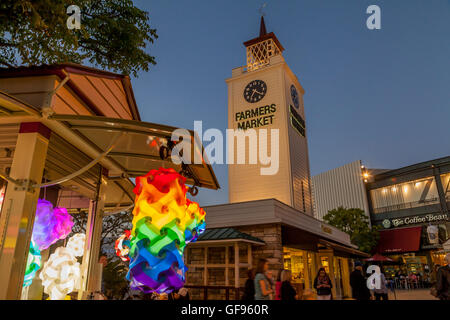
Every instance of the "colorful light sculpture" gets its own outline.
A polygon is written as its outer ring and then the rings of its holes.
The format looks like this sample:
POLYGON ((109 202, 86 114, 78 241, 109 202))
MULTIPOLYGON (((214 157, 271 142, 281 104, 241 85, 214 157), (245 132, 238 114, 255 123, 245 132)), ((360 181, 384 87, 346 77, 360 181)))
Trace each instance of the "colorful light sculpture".
POLYGON ((73 224, 72 218, 65 208, 53 207, 52 203, 46 200, 39 199, 37 205, 35 221, 33 229, 33 234, 32 236, 34 241, 41 251, 49 247, 58 240, 66 238, 70 234, 73 224))
POLYGON ((27 286, 31 285, 37 271, 41 266, 41 256, 40 251, 36 244, 32 241, 31 242, 27 259, 27 263, 24 280, 23 285, 23 287, 27 287, 27 286))
POLYGON ((41 261, 41 256, 40 251, 44 250, 57 241, 65 238, 70 234, 73 224, 72 218, 65 208, 53 207, 52 203, 43 199, 38 199, 33 230, 32 235, 23 285, 24 288, 30 285, 37 271, 40 267, 41 261))
POLYGON ((130 246, 131 248, 131 241, 130 243, 131 237, 131 230, 125 230, 125 233, 120 236, 116 241, 115 243, 115 247, 116 255, 120 257, 121 260, 125 262, 130 260, 129 255, 128 257, 129 251, 130 246))
POLYGON ((66 247, 75 257, 79 257, 83 256, 84 252, 85 238, 86 238, 85 234, 79 233, 72 235, 72 237, 68 240, 66 247))
POLYGON ((129 257, 130 261, 127 279, 131 282, 129 287, 146 292, 168 293, 181 288, 184 284, 186 268, 183 261, 183 254, 186 244, 196 240, 199 234, 205 230, 205 211, 196 203, 186 199, 187 189, 185 185, 186 179, 173 169, 160 168, 159 170, 152 170, 144 176, 136 178, 136 186, 134 191, 136 195, 133 222, 133 228, 131 234, 129 257))
POLYGON ((84 247, 85 238, 84 234, 76 234, 68 240, 67 247, 59 247, 49 258, 42 269, 39 275, 44 288, 44 292, 48 294, 51 300, 64 300, 67 294, 80 288, 80 264, 75 257, 83 255, 83 250, 79 250, 84 247))

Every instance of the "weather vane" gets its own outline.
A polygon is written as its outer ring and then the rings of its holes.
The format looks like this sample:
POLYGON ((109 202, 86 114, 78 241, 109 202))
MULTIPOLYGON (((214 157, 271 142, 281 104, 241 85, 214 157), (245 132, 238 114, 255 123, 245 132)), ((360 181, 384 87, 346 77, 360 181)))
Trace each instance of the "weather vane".
POLYGON ((261 15, 261 16, 265 16, 265 12, 264 14, 263 9, 267 6, 267 2, 264 2, 259 9, 260 10, 258 10, 261 15))

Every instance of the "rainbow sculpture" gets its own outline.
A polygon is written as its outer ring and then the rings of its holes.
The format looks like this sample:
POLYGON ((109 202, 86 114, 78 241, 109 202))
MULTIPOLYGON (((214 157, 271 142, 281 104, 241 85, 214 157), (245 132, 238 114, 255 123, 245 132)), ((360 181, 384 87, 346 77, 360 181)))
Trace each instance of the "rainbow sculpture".
POLYGON ((44 250, 57 241, 61 239, 65 239, 71 232, 73 224, 72 218, 65 208, 53 207, 52 203, 46 200, 38 199, 33 230, 32 235, 23 285, 25 287, 30 286, 37 271, 41 266, 41 256, 40 251, 44 250))
MULTIPOLYGON (((184 285, 186 268, 183 261, 183 254, 186 244, 197 240, 199 234, 205 230, 205 212, 198 204, 187 199, 186 195, 187 189, 185 185, 186 179, 173 169, 160 168, 159 170, 152 170, 144 176, 136 178, 136 186, 134 191, 136 195, 133 222, 133 228, 130 235, 121 239, 129 241, 129 251, 128 255, 130 259, 129 270, 127 275, 131 288, 146 292, 169 293, 180 288, 184 285)), ((123 251, 120 251, 121 257, 123 259, 123 251)))
POLYGON ((32 240, 30 244, 29 252, 28 254, 24 280, 23 285, 23 287, 27 287, 27 286, 31 285, 32 282, 36 274, 37 270, 39 270, 41 266, 41 256, 40 251, 36 244, 35 244, 33 240, 32 240))

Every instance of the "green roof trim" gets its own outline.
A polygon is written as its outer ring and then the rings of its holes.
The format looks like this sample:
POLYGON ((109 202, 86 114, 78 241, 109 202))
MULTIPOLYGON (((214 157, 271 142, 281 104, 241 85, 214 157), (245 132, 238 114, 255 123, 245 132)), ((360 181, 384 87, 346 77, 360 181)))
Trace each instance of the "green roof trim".
POLYGON ((200 235, 197 241, 199 242, 204 241, 210 241, 231 240, 247 240, 264 244, 266 243, 263 240, 245 233, 239 231, 233 228, 215 228, 211 229, 206 229, 205 232, 200 235))

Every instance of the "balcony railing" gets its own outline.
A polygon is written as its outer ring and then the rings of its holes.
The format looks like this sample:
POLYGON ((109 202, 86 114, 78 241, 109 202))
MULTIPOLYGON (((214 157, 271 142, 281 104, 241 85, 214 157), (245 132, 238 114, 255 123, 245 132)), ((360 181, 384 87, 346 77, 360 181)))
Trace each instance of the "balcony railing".
POLYGON ((405 209, 410 209, 434 204, 439 203, 439 199, 436 197, 434 198, 428 199, 421 201, 410 202, 408 203, 403 203, 395 205, 387 206, 383 207, 375 208, 373 210, 375 214, 385 213, 402 210, 405 209))

